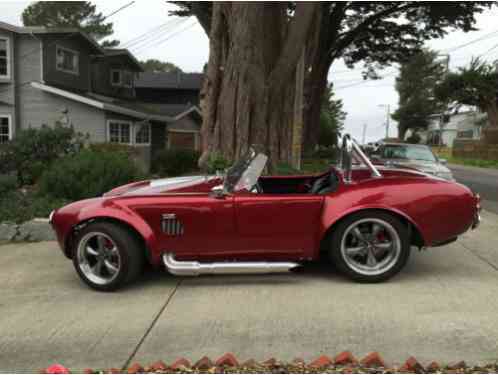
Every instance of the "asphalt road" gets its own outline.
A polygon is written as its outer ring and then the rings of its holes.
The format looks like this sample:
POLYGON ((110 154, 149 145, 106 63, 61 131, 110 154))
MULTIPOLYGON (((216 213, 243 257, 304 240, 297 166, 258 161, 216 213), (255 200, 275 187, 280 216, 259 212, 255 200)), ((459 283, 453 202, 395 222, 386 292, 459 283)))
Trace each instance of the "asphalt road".
POLYGON ((498 216, 484 211, 482 227, 466 234, 457 243, 423 252, 413 251, 407 267, 390 282, 373 285, 355 284, 335 274, 324 264, 311 265, 299 274, 236 276, 205 276, 194 278, 177 278, 162 272, 147 273, 139 282, 117 293, 101 293, 90 290, 78 280, 70 261, 64 258, 54 242, 6 245, 0 247, 0 372, 32 372, 56 362, 81 372, 85 367, 98 368, 120 367, 136 361, 145 365, 160 359, 169 363, 181 355, 193 361, 205 355, 215 358, 226 352, 234 352, 241 361, 253 358, 261 361, 272 357, 289 361, 296 357, 311 361, 321 354, 332 356, 344 350, 350 350, 359 358, 371 351, 379 351, 390 365, 397 365, 412 354, 424 364, 434 360, 445 363, 464 359, 470 364, 495 362, 498 358, 498 252, 498 216))
POLYGON ((461 183, 466 185, 474 191, 480 194, 483 201, 483 208, 492 212, 498 214, 498 169, 481 168, 457 165, 452 164, 448 167, 451 169, 456 180, 461 183))

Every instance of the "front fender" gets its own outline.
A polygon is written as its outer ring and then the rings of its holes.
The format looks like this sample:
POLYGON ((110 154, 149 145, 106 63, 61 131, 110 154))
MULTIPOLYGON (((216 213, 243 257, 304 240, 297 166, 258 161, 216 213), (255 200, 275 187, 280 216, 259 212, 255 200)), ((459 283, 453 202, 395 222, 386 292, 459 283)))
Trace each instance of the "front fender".
POLYGON ((159 247, 157 238, 153 231, 146 221, 136 213, 127 207, 118 204, 112 201, 98 201, 93 204, 74 204, 64 207, 56 212, 54 216, 52 225, 56 231, 59 242, 66 249, 71 235, 77 227, 92 220, 103 220, 110 219, 124 224, 134 229, 143 239, 151 262, 155 264, 160 261, 159 247))

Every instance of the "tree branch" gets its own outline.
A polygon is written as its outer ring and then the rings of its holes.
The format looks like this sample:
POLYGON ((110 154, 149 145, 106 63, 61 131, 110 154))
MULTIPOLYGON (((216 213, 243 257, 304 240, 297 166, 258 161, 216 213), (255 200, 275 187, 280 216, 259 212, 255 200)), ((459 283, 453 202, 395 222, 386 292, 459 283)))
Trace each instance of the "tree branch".
POLYGON ((330 47, 329 53, 332 54, 331 58, 336 58, 343 50, 357 38, 359 34, 368 29, 372 25, 379 20, 388 15, 397 13, 410 8, 414 8, 420 5, 416 2, 408 2, 410 3, 400 6, 396 4, 377 13, 367 18, 359 24, 353 29, 345 33, 343 38, 342 38, 335 44, 330 47))

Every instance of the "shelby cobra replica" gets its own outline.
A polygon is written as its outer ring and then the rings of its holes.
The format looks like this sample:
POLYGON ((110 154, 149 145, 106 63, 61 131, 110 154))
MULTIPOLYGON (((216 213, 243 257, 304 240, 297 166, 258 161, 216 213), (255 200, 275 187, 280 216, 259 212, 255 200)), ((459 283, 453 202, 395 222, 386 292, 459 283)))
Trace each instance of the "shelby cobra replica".
POLYGON ((261 176, 268 158, 253 148, 222 176, 193 176, 138 182, 119 187, 97 198, 75 202, 53 212, 50 219, 63 253, 71 259, 78 274, 85 283, 98 290, 110 291, 136 279, 147 261, 155 266, 164 265, 170 273, 184 276, 211 273, 263 273, 288 271, 305 261, 318 259, 325 252, 339 271, 353 280, 363 282, 378 282, 388 279, 400 271, 408 260, 411 246, 422 248, 442 245, 455 240, 458 236, 479 223, 480 199, 465 186, 413 170, 375 167, 349 135, 343 138, 340 165, 318 175, 278 176, 261 176))

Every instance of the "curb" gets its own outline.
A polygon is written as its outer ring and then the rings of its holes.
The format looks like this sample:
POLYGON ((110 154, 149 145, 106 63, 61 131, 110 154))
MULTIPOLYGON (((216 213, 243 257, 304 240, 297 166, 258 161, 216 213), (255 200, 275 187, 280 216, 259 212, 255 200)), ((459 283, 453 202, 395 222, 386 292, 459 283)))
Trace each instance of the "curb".
MULTIPOLYGON (((498 363, 469 367, 463 360, 443 366, 434 361, 424 366, 412 355, 400 366, 389 367, 378 352, 370 352, 359 361, 348 351, 344 351, 332 358, 323 354, 307 364, 303 359, 297 358, 290 362, 281 362, 272 357, 262 362, 258 362, 252 359, 243 362, 237 359, 233 353, 226 353, 214 361, 206 355, 192 363, 187 359, 182 357, 178 358, 169 365, 159 360, 148 366, 144 366, 139 363, 133 363, 130 367, 122 369, 112 368, 105 370, 97 370, 86 368, 83 372, 87 374, 106 373, 125 373, 129 374, 144 373, 246 373, 305 373, 339 372, 348 373, 498 373, 498 363)), ((61 364, 54 364, 45 369, 40 370, 39 373, 50 374, 66 374, 71 372, 61 364)))

